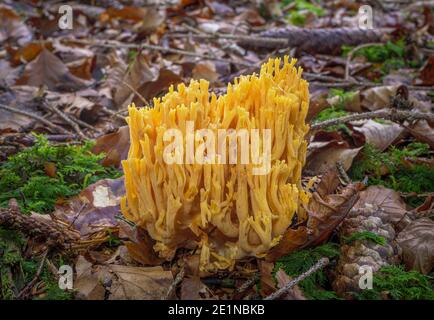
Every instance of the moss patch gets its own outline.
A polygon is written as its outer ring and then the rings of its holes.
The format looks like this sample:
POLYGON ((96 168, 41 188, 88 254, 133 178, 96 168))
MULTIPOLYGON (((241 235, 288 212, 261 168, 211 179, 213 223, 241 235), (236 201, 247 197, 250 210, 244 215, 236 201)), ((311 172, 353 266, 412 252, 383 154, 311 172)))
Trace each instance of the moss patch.
MULTIPOLYGON (((279 269, 283 269, 290 277, 296 277, 310 269, 318 260, 324 257, 327 257, 331 259, 339 256, 339 247, 335 244, 330 243, 313 248, 298 251, 281 258, 275 263, 274 275, 279 269)), ((319 270, 298 284, 300 288, 301 288, 308 299, 317 299, 321 300, 330 299, 338 299, 338 298, 335 292, 324 289, 327 283, 327 277, 324 270, 319 270)))
POLYGON ((8 159, 5 163, 0 166, 0 207, 6 207, 11 198, 16 198, 23 212, 35 211, 43 214, 52 211, 57 200, 77 195, 83 188, 101 179, 108 178, 116 178, 120 176, 121 172, 112 167, 104 167, 99 162, 105 155, 96 155, 91 152, 92 143, 88 142, 81 146, 50 146, 48 140, 42 136, 37 136, 37 140, 34 146, 26 149, 8 159))

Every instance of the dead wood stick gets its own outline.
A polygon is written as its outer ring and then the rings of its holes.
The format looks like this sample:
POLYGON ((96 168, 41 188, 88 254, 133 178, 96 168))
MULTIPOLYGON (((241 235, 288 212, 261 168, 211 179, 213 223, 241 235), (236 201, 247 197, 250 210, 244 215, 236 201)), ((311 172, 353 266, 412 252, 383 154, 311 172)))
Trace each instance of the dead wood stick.
POLYGON ((429 122, 434 123, 434 114, 430 113, 425 113, 413 111, 408 111, 392 109, 388 109, 384 110, 380 110, 369 112, 352 114, 350 115, 317 123, 311 125, 311 130, 317 130, 336 125, 341 124, 347 123, 352 121, 372 119, 385 119, 390 120, 394 122, 398 122, 416 120, 426 120, 429 122))
POLYGON ((56 114, 69 125, 70 125, 80 138, 85 139, 83 140, 89 139, 81 130, 78 124, 72 120, 64 113, 57 108, 53 106, 45 105, 46 108, 50 110, 56 114))
POLYGON ((183 265, 170 286, 166 294, 165 299, 165 300, 169 300, 175 291, 177 286, 179 285, 184 278, 185 276, 185 266, 183 265))
POLYGON ((328 265, 329 261, 328 257, 323 257, 325 258, 322 258, 314 265, 308 270, 304 273, 300 275, 296 278, 287 283, 287 284, 278 290, 263 299, 265 300, 276 300, 300 282, 302 281, 320 269, 321 269, 327 265, 328 265))
POLYGON ((28 293, 34 286, 38 280, 43 270, 44 265, 49 251, 49 248, 47 248, 44 252, 42 256, 41 261, 39 265, 36 273, 32 280, 21 290, 17 297, 18 299, 22 298, 26 295, 28 294, 28 293))
POLYGON ((59 126, 54 124, 46 119, 38 115, 12 107, 2 104, 0 104, 0 109, 3 109, 13 113, 20 114, 28 117, 40 122, 41 123, 54 130, 60 132, 64 134, 70 135, 72 133, 67 130, 59 126))
POLYGON ((169 47, 166 47, 141 43, 142 44, 134 44, 124 43, 116 41, 98 41, 94 40, 90 41, 86 40, 79 40, 71 39, 73 42, 86 45, 103 47, 116 48, 123 47, 123 48, 146 49, 159 51, 169 53, 180 54, 186 56, 197 57, 199 58, 235 64, 247 67, 252 65, 251 64, 242 62, 234 61, 228 59, 215 57, 205 54, 198 53, 169 47))

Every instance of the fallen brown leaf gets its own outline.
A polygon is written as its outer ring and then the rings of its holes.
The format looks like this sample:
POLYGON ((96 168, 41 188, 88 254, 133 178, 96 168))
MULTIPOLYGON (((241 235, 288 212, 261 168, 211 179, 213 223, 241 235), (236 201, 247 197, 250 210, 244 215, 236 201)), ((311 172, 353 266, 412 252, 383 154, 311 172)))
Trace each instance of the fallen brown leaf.
POLYGON ((434 266, 434 221, 428 218, 421 218, 412 222, 399 233, 396 240, 402 249, 402 255, 403 261, 407 268, 415 270, 425 274, 427 274, 431 272, 434 266))
POLYGON ((16 84, 26 84, 37 87, 41 86, 45 86, 49 89, 54 91, 59 90, 65 91, 76 90, 87 86, 90 84, 82 79, 78 78, 71 74, 65 64, 57 57, 48 50, 44 48, 36 59, 27 64, 23 75, 20 79, 17 80, 16 84))

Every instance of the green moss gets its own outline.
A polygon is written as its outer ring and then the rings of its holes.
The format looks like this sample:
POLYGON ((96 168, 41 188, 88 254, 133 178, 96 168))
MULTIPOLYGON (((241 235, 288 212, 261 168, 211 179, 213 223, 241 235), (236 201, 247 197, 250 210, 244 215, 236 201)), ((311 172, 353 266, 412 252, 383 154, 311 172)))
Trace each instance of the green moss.
MULTIPOLYGON (((330 107, 323 110, 317 114, 313 120, 313 124, 314 123, 322 122, 327 120, 339 118, 345 116, 349 114, 348 112, 344 110, 345 105, 351 101, 354 97, 355 92, 346 92, 342 90, 338 89, 331 89, 329 93, 329 98, 338 97, 337 101, 330 107)), ((345 124, 338 124, 340 125, 331 126, 325 129, 327 131, 335 131, 342 130, 350 135, 351 133, 349 129, 345 124)))
POLYGON ((119 177, 121 173, 113 167, 105 167, 98 163, 105 156, 91 153, 92 143, 88 142, 81 146, 51 146, 45 138, 37 135, 37 140, 34 146, 30 147, 11 157, 0 167, 0 207, 6 207, 11 198, 16 198, 23 212, 35 211, 42 213, 52 211, 58 199, 74 196, 87 186, 101 179, 119 177))
POLYGON ((354 298, 361 300, 381 300, 385 298, 395 300, 434 300, 434 291, 428 277, 416 271, 405 271, 402 266, 387 266, 380 269, 380 271, 374 274, 373 281, 373 289, 367 289, 359 293, 354 294, 354 298))
POLYGON ((363 232, 358 232, 352 233, 349 237, 345 237, 343 238, 344 242, 348 244, 357 241, 363 240, 370 241, 376 244, 383 246, 387 243, 385 238, 374 233, 369 231, 361 231, 363 232))
MULTIPOLYGON (((420 62, 412 60, 407 59, 406 54, 406 45, 405 40, 401 39, 395 42, 388 41, 386 44, 376 44, 358 49, 353 55, 356 56, 364 56, 370 63, 380 64, 381 71, 383 75, 387 74, 392 70, 396 70, 408 66, 410 67, 417 64, 420 64, 420 62)), ((342 51, 344 56, 347 56, 349 52, 353 49, 353 47, 347 46, 343 46, 342 51)))
POLYGON ((304 26, 305 24, 307 13, 311 13, 315 15, 320 17, 325 15, 325 10, 320 7, 313 4, 308 1, 304 0, 287 0, 280 2, 283 7, 288 5, 292 3, 296 3, 293 9, 289 10, 287 18, 291 24, 298 26, 304 26))
MULTIPOLYGON (((47 267, 46 261, 40 275, 40 280, 44 281, 45 288, 43 297, 36 297, 35 300, 69 300, 73 299, 73 293, 74 292, 60 289, 57 280, 47 267)), ((31 281, 36 273, 39 266, 40 262, 35 259, 31 259, 22 262, 23 269, 25 277, 27 283, 31 281)))
MULTIPOLYGON (((412 192, 417 193, 431 192, 434 188, 434 169, 424 164, 409 164, 404 160, 407 158, 415 158, 421 156, 425 156, 429 154, 429 145, 421 143, 412 143, 401 150, 392 146, 387 152, 381 152, 370 144, 366 144, 363 149, 360 160, 355 161, 350 171, 350 177, 354 180, 361 180, 367 175, 369 185, 381 185, 398 191, 410 193, 412 192), (385 168, 387 173, 384 173, 385 168)), ((409 205, 417 206, 422 200, 422 199, 408 198, 409 205)))
MULTIPOLYGON (((339 254, 339 250, 336 244, 329 243, 314 248, 298 251, 279 259, 275 264, 274 275, 281 267, 290 277, 295 277, 305 272, 315 264, 321 257, 336 258, 339 254)), ((308 299, 317 299, 321 300, 330 299, 338 299, 337 295, 333 291, 325 290, 324 287, 327 282, 327 277, 324 270, 319 270, 298 284, 308 299)))

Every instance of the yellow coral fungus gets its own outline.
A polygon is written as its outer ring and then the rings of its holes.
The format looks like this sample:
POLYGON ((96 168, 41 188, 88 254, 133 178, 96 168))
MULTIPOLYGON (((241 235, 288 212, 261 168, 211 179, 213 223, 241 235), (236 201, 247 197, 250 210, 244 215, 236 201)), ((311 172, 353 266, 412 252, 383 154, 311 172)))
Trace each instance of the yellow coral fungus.
POLYGON ((127 120, 130 127, 131 144, 128 157, 123 163, 125 175, 126 195, 122 201, 122 211, 125 217, 143 227, 156 242, 154 249, 162 258, 171 259, 178 248, 199 249, 201 269, 209 271, 232 268, 236 260, 249 256, 263 257, 278 242, 297 214, 298 221, 305 219, 301 204, 308 202, 308 194, 301 188, 301 171, 305 161, 306 145, 304 138, 309 128, 305 121, 309 102, 308 83, 301 78, 301 70, 294 67, 296 61, 285 56, 282 67, 280 58, 270 60, 262 66, 259 75, 242 76, 227 86, 227 93, 218 97, 213 93, 209 93, 209 82, 202 80, 178 85, 176 90, 172 87, 162 99, 154 99, 154 108, 137 108, 131 105, 127 120), (261 173, 254 171, 268 162, 270 167, 261 173), (171 130, 181 131, 181 141, 175 134, 167 134, 171 130), (238 133, 244 129, 251 137, 238 133), (262 133, 254 135, 255 129, 262 133))

